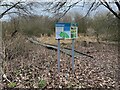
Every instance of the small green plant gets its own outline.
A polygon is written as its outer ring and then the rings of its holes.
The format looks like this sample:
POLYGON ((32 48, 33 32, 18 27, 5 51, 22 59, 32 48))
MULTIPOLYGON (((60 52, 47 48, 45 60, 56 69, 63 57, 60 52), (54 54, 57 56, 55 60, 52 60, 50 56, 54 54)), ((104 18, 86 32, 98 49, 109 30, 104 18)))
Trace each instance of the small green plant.
POLYGON ((15 82, 11 82, 6 85, 10 88, 12 88, 16 87, 16 83, 15 82))
POLYGON ((40 80, 38 84, 39 89, 40 88, 44 88, 46 85, 46 81, 44 80, 40 80))
POLYGON ((16 70, 15 73, 17 75, 18 75, 22 72, 20 70, 16 70))

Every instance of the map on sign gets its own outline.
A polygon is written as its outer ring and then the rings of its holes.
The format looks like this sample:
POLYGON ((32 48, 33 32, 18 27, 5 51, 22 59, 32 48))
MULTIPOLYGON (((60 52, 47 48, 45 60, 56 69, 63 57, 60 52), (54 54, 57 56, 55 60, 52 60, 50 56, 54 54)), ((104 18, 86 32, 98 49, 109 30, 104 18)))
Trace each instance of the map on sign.
POLYGON ((78 37, 78 27, 76 23, 56 23, 55 27, 56 33, 56 39, 73 39, 78 37))

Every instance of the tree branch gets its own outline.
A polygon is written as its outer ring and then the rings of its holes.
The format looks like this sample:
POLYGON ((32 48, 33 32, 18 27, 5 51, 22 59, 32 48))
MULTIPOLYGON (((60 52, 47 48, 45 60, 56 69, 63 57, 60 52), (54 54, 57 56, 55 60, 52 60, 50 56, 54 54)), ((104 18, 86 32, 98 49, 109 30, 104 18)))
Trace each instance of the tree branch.
POLYGON ((115 3, 118 8, 119 12, 120 10, 120 5, 118 1, 116 0, 115 1, 115 3))
POLYGON ((101 4, 104 5, 108 10, 109 8, 109 11, 113 13, 118 19, 120 19, 119 15, 112 9, 108 3, 104 0, 104 3, 100 0, 101 4))
POLYGON ((96 2, 93 2, 88 11, 86 15, 85 16, 85 17, 89 14, 95 3, 96 2))
POLYGON ((0 15, 0 19, 9 11, 13 8, 17 6, 20 2, 18 2, 16 3, 5 11, 1 14, 0 15))

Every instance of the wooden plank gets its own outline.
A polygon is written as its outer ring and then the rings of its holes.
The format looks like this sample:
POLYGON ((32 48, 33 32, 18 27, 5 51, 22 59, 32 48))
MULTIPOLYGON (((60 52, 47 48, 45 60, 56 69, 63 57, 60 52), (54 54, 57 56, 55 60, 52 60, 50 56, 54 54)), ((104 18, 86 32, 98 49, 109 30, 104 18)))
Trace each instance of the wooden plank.
MULTIPOLYGON (((48 44, 40 43, 39 41, 35 40, 32 38, 28 38, 28 40, 32 43, 40 45, 49 49, 56 50, 58 49, 58 47, 54 45, 50 44, 48 44)), ((75 53, 74 57, 77 58, 81 55, 88 56, 86 57, 94 58, 94 57, 84 53, 80 52, 76 50, 75 51, 74 49, 75 53)), ((69 48, 61 48, 60 51, 70 56, 71 57, 72 56, 71 49, 69 48)))

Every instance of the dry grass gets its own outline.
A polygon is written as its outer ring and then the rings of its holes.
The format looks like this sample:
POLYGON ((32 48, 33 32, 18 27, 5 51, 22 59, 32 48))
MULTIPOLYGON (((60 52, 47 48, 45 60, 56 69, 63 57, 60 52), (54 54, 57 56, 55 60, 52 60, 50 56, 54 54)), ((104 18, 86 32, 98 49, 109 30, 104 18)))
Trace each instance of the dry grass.
MULTIPOLYGON (((39 37, 36 39, 44 43, 53 44, 57 45, 57 39, 56 41, 55 36, 52 35, 51 37, 45 36, 40 37, 39 39, 39 37)), ((79 42, 85 41, 90 42, 97 42, 97 41, 95 36, 89 36, 79 35, 78 38, 74 39, 79 42)), ((65 44, 69 43, 67 44, 71 43, 71 39, 64 39, 66 40, 61 40, 61 43, 67 43, 65 44)))

